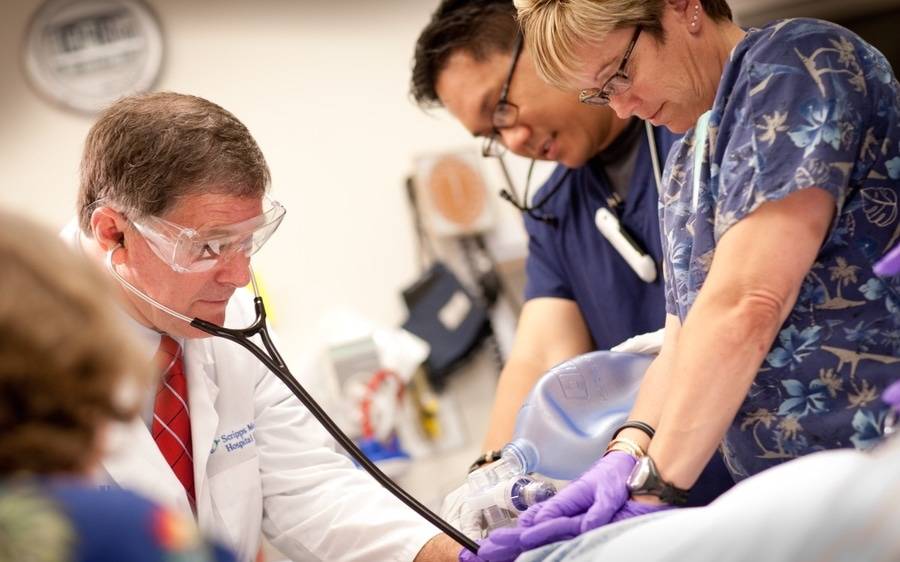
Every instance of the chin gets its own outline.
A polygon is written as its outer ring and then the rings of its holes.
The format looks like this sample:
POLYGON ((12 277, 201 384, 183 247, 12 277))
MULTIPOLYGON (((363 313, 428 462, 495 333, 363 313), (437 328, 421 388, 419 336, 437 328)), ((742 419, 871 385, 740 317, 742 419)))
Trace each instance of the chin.
POLYGON ((578 168, 584 166, 593 155, 587 155, 577 154, 579 155, 568 156, 564 156, 556 161, 569 168, 578 168))
POLYGON ((201 339, 214 337, 214 336, 203 331, 192 327, 187 327, 183 335, 183 337, 190 339, 201 339))
MULTIPOLYGON (((179 322, 179 326, 170 326, 168 330, 163 330, 170 335, 188 339, 202 339, 214 336, 183 322, 179 322)), ((220 320, 215 318, 207 319, 207 321, 215 324, 221 326, 222 324, 220 320)))
POLYGON ((225 315, 224 310, 216 313, 208 313, 198 312, 192 316, 195 318, 200 319, 217 325, 223 326, 225 322, 225 315))
POLYGON ((220 301, 216 302, 206 301, 195 301, 189 308, 189 315, 195 318, 200 318, 220 325, 224 322, 225 318, 228 301, 220 301))
POLYGON ((675 134, 683 134, 688 130, 696 124, 694 123, 662 123, 661 125, 668 129, 671 132, 675 134))

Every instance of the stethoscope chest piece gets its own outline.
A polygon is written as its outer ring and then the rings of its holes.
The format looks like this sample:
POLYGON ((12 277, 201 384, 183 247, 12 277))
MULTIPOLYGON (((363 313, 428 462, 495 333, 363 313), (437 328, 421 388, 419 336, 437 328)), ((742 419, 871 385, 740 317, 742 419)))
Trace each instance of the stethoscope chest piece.
POLYGON ((625 231, 617 217, 608 208, 602 207, 595 212, 595 226, 621 256, 642 281, 650 284, 657 279, 657 269, 653 258, 625 231))

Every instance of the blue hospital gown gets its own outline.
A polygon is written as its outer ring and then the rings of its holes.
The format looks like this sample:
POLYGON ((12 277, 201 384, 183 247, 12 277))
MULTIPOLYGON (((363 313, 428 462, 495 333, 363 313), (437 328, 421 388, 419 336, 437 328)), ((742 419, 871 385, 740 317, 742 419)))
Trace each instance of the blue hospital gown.
POLYGON ((666 283, 667 312, 685 320, 709 270, 718 241, 729 228, 764 203, 814 185, 830 192, 836 200, 836 217, 811 270, 805 277, 797 302, 777 336, 721 445, 732 476, 741 479, 787 460, 819 450, 845 447, 868 448, 879 439, 887 409, 879 397, 882 390, 900 376, 900 281, 879 279, 871 266, 900 239, 898 200, 900 175, 900 88, 885 57, 850 31, 827 22, 795 18, 750 31, 734 50, 726 67, 709 118, 709 134, 700 171, 694 170, 694 131, 689 131, 669 155, 660 204, 666 283), (700 173, 700 188, 694 202, 694 174, 700 173))

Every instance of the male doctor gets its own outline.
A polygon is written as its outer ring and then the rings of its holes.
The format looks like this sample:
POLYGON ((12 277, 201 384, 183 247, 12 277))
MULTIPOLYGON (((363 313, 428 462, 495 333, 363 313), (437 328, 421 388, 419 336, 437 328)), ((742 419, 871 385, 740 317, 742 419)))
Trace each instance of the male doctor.
POLYGON ((78 207, 78 228, 69 233, 72 240, 104 263, 120 283, 117 299, 160 370, 160 387, 141 420, 111 430, 103 466, 111 484, 136 490, 160 502, 195 514, 201 529, 233 546, 242 561, 252 561, 259 548, 260 532, 293 561, 455 560, 460 547, 422 520, 334 449, 334 444, 295 397, 254 357, 232 342, 208 336, 142 298, 138 292, 182 315, 245 327, 255 318, 248 293, 237 290, 250 282, 249 258, 278 227, 285 209, 265 195, 271 176, 261 151, 243 124, 227 111, 204 99, 171 93, 155 93, 122 99, 103 113, 88 134, 83 155, 78 207))

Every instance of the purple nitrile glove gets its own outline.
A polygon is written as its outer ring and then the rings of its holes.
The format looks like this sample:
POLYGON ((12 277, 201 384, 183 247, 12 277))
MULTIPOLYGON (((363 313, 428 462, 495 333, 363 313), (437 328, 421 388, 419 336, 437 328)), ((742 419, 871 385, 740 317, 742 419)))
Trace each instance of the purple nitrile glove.
POLYGON ((460 551, 458 558, 459 562, 510 562, 514 560, 525 550, 520 541, 520 534, 524 529, 520 527, 495 528, 486 538, 479 542, 479 548, 477 556, 464 548, 460 551))
MULTIPOLYGON (((521 543, 525 550, 530 550, 551 543, 571 539, 590 529, 583 528, 583 521, 586 516, 577 516, 575 517, 560 517, 528 527, 522 534, 521 543)), ((609 523, 615 522, 637 516, 673 508, 671 505, 654 505, 628 500, 612 517, 609 523)))
POLYGON ((616 522, 631 518, 661 511, 675 508, 675 506, 668 504, 651 504, 629 499, 612 517, 611 522, 616 522))
POLYGON ((462 548, 458 555, 458 562, 484 562, 483 560, 466 548, 462 548))
POLYGON ((895 412, 900 413, 900 381, 896 381, 885 390, 882 395, 882 400, 890 406, 895 412))
POLYGON ((582 533, 582 523, 585 516, 582 515, 573 517, 559 517, 542 522, 529 527, 524 527, 521 537, 521 543, 524 550, 530 550, 548 544, 565 540, 569 540, 576 537, 582 533))
MULTIPOLYGON (((625 503, 629 496, 626 486, 626 481, 636 462, 635 458, 629 454, 621 451, 612 451, 600 459, 580 477, 566 486, 560 493, 546 501, 534 505, 520 516, 518 525, 526 527, 534 526, 560 517, 571 518, 581 516, 581 532, 598 527, 609 522, 615 512, 625 503)), ((572 522, 562 525, 568 530, 572 522)))
POLYGON ((881 277, 887 277, 900 274, 900 244, 898 244, 877 262, 873 269, 876 274, 881 277))

